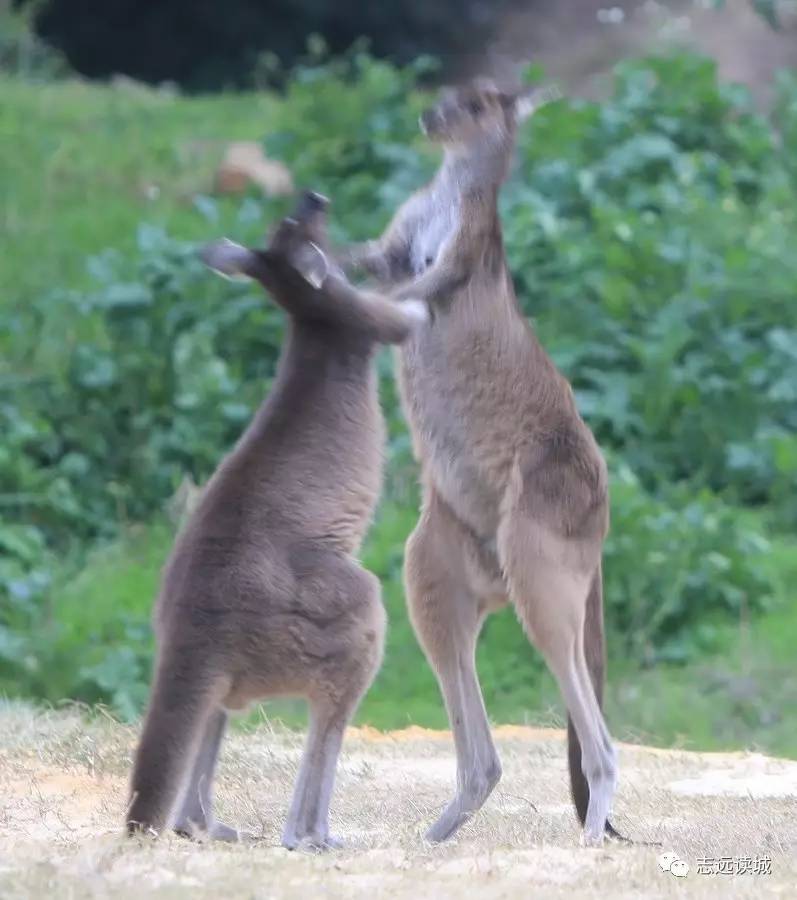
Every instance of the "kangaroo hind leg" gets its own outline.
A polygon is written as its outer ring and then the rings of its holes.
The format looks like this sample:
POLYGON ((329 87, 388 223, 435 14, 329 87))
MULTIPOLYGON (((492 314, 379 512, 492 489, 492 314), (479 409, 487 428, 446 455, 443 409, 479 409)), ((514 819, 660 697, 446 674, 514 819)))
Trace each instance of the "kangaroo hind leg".
POLYGON ((283 845, 289 849, 325 850, 341 846, 342 842, 330 834, 328 819, 338 760, 346 726, 381 664, 386 619, 378 580, 349 558, 324 553, 316 562, 316 571, 305 573, 305 585, 297 602, 305 611, 301 618, 303 631, 297 636, 294 657, 305 678, 310 711, 310 725, 282 838, 283 845), (330 619, 331 609, 337 613, 330 619))
POLYGON ((208 717, 188 782, 188 786, 182 799, 174 829, 177 833, 187 837, 195 837, 205 835, 215 840, 234 842, 240 840, 242 836, 238 830, 217 820, 213 812, 213 786, 218 755, 226 726, 227 714, 222 708, 218 708, 208 717))
POLYGON ((564 539, 557 546, 557 541, 524 540, 523 527, 507 529, 511 535, 505 556, 512 600, 531 640, 543 655, 558 684, 581 749, 581 766, 589 788, 589 800, 584 825, 584 838, 587 843, 600 844, 603 838, 616 784, 617 775, 616 754, 594 688, 585 656, 584 627, 587 600, 593 575, 583 573, 580 566, 573 563, 573 550, 564 539), (545 544, 545 552, 528 553, 528 548, 545 544))
POLYGON ((357 702, 339 703, 325 697, 310 701, 310 725, 296 782, 291 806, 283 832, 282 843, 288 849, 326 850, 341 847, 343 842, 329 833, 328 814, 338 761, 346 725, 357 702))
POLYGON ((501 765, 492 737, 475 666, 475 650, 485 611, 466 574, 475 561, 475 554, 466 560, 473 539, 457 522, 439 498, 432 496, 418 525, 408 541, 405 560, 406 595, 413 627, 441 688, 454 738, 457 766, 455 795, 426 834, 428 841, 439 842, 450 838, 482 807, 501 777, 501 765))

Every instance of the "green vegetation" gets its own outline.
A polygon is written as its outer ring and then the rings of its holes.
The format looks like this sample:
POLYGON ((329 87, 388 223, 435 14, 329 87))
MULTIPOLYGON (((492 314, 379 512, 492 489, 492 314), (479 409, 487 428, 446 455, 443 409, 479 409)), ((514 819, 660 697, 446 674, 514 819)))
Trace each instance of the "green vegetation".
MULTIPOLYGON (((154 221, 185 238, 201 238, 210 226, 200 212, 203 196, 211 189, 211 173, 224 141, 254 137, 268 124, 273 103, 267 95, 230 96, 185 100, 130 84, 113 89, 79 82, 36 84, 3 78, 0 110, 3 254, 0 263, 4 316, 10 307, 18 314, 40 306, 39 322, 48 324, 63 345, 63 327, 75 330, 74 321, 60 319, 47 300, 56 288, 83 289, 92 284, 88 258, 109 247, 122 258, 135 260, 138 221, 154 221)), ((14 331, 3 330, 2 349, 13 353, 16 361, 26 358, 37 336, 35 332, 20 331, 21 325, 14 331)), ((52 364, 52 347, 42 348, 41 368, 52 364)), ((221 204, 231 223, 236 203, 221 204)))
MULTIPOLYGON (((282 318, 256 289, 211 278, 195 260, 194 242, 226 233, 253 241, 285 205, 250 194, 242 200, 210 196, 213 165, 223 139, 264 137, 267 153, 287 162, 298 182, 331 195, 336 238, 372 236, 437 163, 417 136, 418 70, 400 70, 360 55, 296 70, 283 97, 256 94, 183 99, 134 87, 102 88, 67 82, 34 87, 16 80, 0 80, 0 155, 3 227, 0 399, 0 691, 56 701, 66 696, 109 704, 123 717, 135 715, 145 698, 151 654, 149 609, 172 534, 165 510, 186 473, 201 482, 234 439, 267 389, 279 348, 282 318)), ((579 405, 608 455, 612 476, 612 526, 604 571, 613 685, 608 702, 619 731, 710 746, 754 743, 784 753, 797 753, 788 691, 793 691, 795 545, 790 537, 797 519, 797 212, 797 78, 784 75, 771 117, 755 112, 743 90, 717 84, 713 65, 698 57, 637 60, 619 67, 612 97, 601 104, 565 101, 546 108, 522 131, 517 165, 502 201, 507 247, 522 306, 576 391, 579 405)), ((381 726, 445 721, 437 690, 402 609, 401 552, 418 510, 414 470, 385 355, 384 401, 391 432, 387 492, 364 560, 382 578, 391 621, 386 664, 359 717, 381 726)), ((489 620, 478 656, 490 712, 499 721, 539 719, 556 703, 554 687, 510 611, 489 620)))

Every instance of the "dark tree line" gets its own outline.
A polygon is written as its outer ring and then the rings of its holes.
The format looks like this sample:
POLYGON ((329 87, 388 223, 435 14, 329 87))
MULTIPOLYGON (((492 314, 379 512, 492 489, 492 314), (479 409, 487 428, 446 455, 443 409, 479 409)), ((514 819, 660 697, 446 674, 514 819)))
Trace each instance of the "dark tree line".
MULTIPOLYGON (((321 34, 332 53, 344 52, 357 38, 367 37, 372 53, 401 63, 425 52, 446 60, 486 40, 505 0, 266 0, 79 0, 44 0, 36 15, 36 30, 45 40, 63 52, 71 66, 85 76, 101 78, 118 72, 147 82, 175 81, 188 90, 203 91, 250 85, 264 52, 274 53, 284 66, 290 66, 306 53, 308 35, 321 34)), ((16 0, 23 5, 36 0, 16 0)))

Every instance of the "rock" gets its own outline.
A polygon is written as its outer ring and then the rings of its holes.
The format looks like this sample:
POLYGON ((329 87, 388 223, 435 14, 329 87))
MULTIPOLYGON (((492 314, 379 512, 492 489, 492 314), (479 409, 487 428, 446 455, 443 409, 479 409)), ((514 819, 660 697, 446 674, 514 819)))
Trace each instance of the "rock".
POLYGON ((251 141, 230 143, 226 148, 223 159, 216 171, 214 184, 215 192, 225 194, 240 193, 246 190, 251 183, 260 187, 267 196, 278 196, 290 194, 294 191, 293 179, 290 172, 283 163, 266 158, 259 143, 251 141))

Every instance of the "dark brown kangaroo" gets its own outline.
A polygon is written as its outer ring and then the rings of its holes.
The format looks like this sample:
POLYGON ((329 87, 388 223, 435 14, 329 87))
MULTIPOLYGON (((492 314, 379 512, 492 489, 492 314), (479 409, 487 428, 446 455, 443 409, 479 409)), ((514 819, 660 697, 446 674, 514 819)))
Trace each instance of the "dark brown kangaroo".
POLYGON ((154 616, 158 650, 150 704, 135 759, 127 821, 129 831, 159 832, 172 826, 181 833, 203 832, 221 840, 236 840, 240 833, 214 819, 211 784, 228 711, 265 697, 295 694, 309 699, 310 727, 283 836, 284 846, 326 847, 336 843, 328 831, 328 808, 344 729, 381 662, 385 621, 378 580, 359 565, 355 557, 372 515, 381 486, 383 423, 378 403, 374 355, 377 344, 403 341, 427 311, 421 303, 395 305, 352 288, 339 273, 329 271, 323 250, 325 200, 308 193, 293 218, 282 221, 267 251, 249 250, 224 240, 205 249, 204 261, 225 275, 242 274, 260 281, 290 318, 274 388, 233 450, 220 464, 179 536, 167 564, 154 616))
POLYGON ((457 756, 457 794, 426 835, 435 842, 450 837, 484 802, 502 775, 475 670, 475 646, 486 613, 511 601, 531 640, 540 649, 557 680, 568 710, 569 760, 573 801, 588 842, 599 843, 605 832, 616 834, 607 819, 616 783, 615 752, 601 712, 604 666, 601 554, 608 523, 607 469, 593 436, 577 412, 570 387, 546 354, 518 307, 505 256, 496 198, 511 162, 517 123, 544 98, 531 92, 508 94, 485 82, 449 94, 422 116, 421 126, 430 139, 444 145, 444 161, 434 180, 401 207, 382 238, 343 253, 344 264, 364 267, 385 286, 409 279, 392 298, 417 297, 430 303, 431 320, 401 348, 400 379, 403 401, 424 478, 421 518, 406 547, 405 576, 408 605, 416 633, 439 680, 453 730, 457 756))

